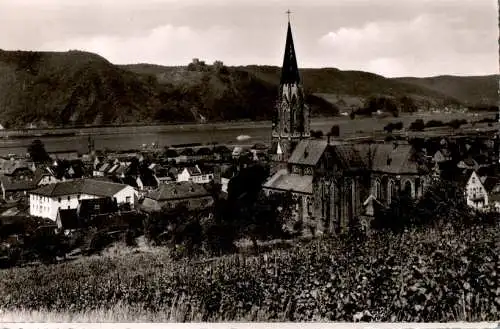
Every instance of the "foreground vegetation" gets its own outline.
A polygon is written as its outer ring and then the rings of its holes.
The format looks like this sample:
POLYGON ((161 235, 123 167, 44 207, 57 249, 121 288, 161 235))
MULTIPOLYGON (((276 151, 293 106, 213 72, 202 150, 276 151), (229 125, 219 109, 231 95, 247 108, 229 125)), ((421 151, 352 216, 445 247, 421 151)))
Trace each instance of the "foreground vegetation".
POLYGON ((347 321, 491 321, 498 320, 500 307, 500 289, 498 285, 499 247, 500 236, 498 225, 477 225, 466 229, 440 225, 433 228, 411 229, 401 233, 383 232, 367 237, 325 238, 302 244, 287 250, 277 250, 255 256, 231 255, 204 261, 174 261, 165 249, 159 252, 83 258, 75 262, 56 265, 16 268, 0 271, 0 309, 4 310, 3 317, 14 316, 33 318, 38 312, 63 319, 83 319, 90 314, 97 320, 112 321, 126 320, 134 314, 143 319, 170 321, 309 321, 314 320, 347 321))

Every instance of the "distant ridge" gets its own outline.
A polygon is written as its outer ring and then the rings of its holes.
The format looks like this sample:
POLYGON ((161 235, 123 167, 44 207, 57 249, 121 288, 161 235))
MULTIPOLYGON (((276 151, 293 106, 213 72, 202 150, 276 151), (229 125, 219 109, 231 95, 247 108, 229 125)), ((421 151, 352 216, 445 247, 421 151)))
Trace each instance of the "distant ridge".
MULTIPOLYGON (((209 66, 201 61, 184 66, 165 66, 150 64, 114 65, 99 55, 80 51, 58 52, 0 51, 0 124, 6 128, 73 126, 135 123, 206 122, 237 120, 266 120, 271 117, 277 96, 280 68, 273 66, 246 66, 228 67, 219 62, 209 66)), ((496 104, 497 76, 469 77, 404 78, 390 79, 371 73, 356 71, 343 71, 334 68, 302 69, 301 73, 312 116, 329 116, 338 115, 340 111, 361 107, 370 96, 412 97, 417 104, 424 106, 442 106, 448 104, 466 104, 487 103, 496 104)))

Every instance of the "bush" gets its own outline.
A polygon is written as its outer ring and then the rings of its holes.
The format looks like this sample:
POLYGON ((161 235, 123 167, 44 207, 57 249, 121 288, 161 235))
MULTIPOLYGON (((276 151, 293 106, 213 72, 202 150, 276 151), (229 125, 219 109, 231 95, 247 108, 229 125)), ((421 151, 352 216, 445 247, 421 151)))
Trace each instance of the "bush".
POLYGON ((409 129, 413 131, 423 131, 425 129, 425 125, 423 120, 422 119, 418 119, 416 120, 410 124, 409 129))
POLYGON ((464 119, 457 119, 450 121, 448 124, 448 126, 452 127, 453 129, 457 129, 461 126, 468 123, 468 121, 464 119))

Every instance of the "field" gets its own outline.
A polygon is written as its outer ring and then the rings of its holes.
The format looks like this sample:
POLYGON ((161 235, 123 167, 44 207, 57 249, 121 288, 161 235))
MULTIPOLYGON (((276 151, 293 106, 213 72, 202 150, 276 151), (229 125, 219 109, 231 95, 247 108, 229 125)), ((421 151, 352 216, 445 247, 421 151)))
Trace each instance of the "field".
POLYGON ((461 229, 441 226, 436 228, 414 229, 401 234, 382 233, 358 239, 341 237, 327 238, 299 243, 291 249, 277 250, 253 256, 232 255, 204 261, 173 261, 166 250, 155 248, 117 249, 102 256, 93 256, 62 264, 9 269, 0 271, 0 321, 235 321, 435 321, 494 321, 500 318, 500 288, 498 284, 500 237, 498 226, 461 229))

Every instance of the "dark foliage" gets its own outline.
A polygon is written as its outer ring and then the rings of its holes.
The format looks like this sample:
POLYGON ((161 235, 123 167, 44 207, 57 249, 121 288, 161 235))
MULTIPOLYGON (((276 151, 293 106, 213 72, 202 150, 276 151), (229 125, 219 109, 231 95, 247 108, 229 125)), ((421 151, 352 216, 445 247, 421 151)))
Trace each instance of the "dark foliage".
POLYGON ((33 161, 37 164, 41 164, 49 162, 51 160, 50 157, 45 149, 44 145, 42 141, 38 139, 36 139, 29 145, 27 151, 33 161))
POLYGON ((409 129, 409 130, 416 131, 423 131, 425 128, 425 124, 423 120, 422 119, 418 119, 416 120, 410 124, 409 129))

